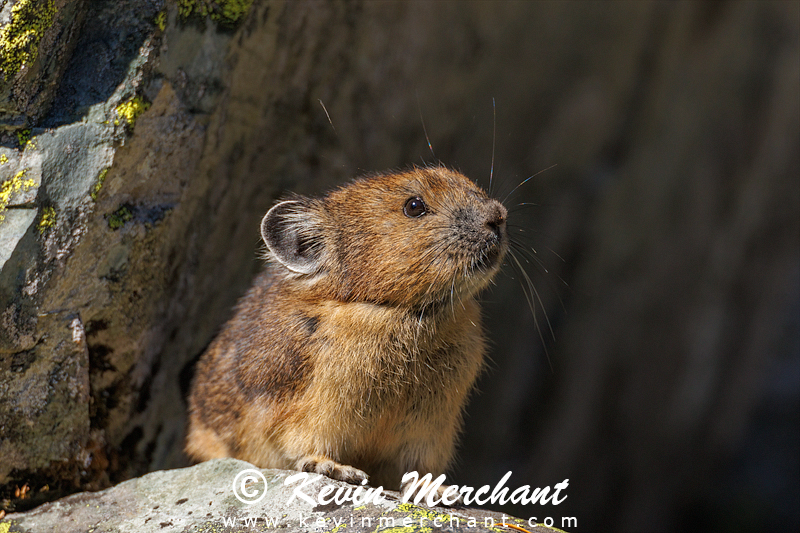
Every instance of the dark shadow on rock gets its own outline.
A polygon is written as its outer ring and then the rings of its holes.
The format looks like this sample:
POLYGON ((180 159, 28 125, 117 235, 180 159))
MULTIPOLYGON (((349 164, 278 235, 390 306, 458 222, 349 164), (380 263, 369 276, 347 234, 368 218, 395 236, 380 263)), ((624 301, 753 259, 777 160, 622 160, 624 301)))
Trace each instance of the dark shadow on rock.
POLYGON ((144 43, 152 33, 157 13, 164 8, 164 0, 145 2, 131 0, 97 0, 90 2, 79 39, 50 110, 39 125, 51 128, 78 121, 85 117, 91 106, 107 100, 122 82, 144 43))

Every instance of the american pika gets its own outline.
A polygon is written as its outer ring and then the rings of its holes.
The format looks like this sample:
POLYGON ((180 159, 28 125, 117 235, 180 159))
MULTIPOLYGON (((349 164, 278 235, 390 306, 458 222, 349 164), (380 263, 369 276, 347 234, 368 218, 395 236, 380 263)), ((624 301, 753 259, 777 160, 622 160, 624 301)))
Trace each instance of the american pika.
POLYGON ((295 197, 273 206, 261 221, 261 234, 268 248, 268 265, 236 307, 235 314, 200 359, 191 392, 187 452, 196 461, 232 456, 265 468, 279 468, 318 472, 343 481, 360 482, 368 477, 376 485, 397 488, 404 472, 442 474, 452 459, 466 399, 483 364, 485 346, 476 294, 488 285, 500 267, 508 246, 505 207, 461 174, 440 166, 364 176, 319 198, 295 197))

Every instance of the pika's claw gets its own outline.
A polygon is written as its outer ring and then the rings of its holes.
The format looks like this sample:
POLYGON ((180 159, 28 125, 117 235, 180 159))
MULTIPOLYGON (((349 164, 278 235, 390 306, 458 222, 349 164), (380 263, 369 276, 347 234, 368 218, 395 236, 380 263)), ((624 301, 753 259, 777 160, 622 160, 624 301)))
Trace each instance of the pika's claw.
POLYGON ((337 480, 355 484, 359 484, 368 479, 368 475, 363 471, 351 466, 338 463, 329 458, 318 456, 308 456, 298 461, 297 466, 297 470, 318 473, 337 480))

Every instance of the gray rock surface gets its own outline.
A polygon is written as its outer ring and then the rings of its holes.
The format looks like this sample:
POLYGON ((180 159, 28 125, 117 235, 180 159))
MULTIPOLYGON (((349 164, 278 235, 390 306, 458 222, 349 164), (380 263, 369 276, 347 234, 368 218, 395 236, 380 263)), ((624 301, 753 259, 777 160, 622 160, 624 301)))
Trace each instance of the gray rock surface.
MULTIPOLYGON (((378 531, 396 532, 467 531, 476 533, 514 531, 502 524, 513 524, 532 533, 544 533, 557 531, 529 519, 525 520, 479 509, 434 507, 401 502, 397 492, 385 491, 381 502, 370 499, 364 503, 319 503, 320 490, 327 485, 349 489, 353 486, 314 474, 300 489, 313 503, 294 496, 293 491, 300 483, 285 485, 286 478, 297 473, 277 470, 260 470, 267 485, 257 479, 244 487, 258 502, 245 504, 234 492, 233 486, 239 472, 255 468, 251 464, 231 459, 208 461, 190 468, 154 472, 100 492, 76 494, 25 513, 14 513, 0 520, 0 533, 55 531, 62 533, 83 533, 126 532, 137 533, 178 531, 195 532, 269 531, 278 529, 289 532, 378 531)), ((540 521, 561 520, 540 514, 540 521)))

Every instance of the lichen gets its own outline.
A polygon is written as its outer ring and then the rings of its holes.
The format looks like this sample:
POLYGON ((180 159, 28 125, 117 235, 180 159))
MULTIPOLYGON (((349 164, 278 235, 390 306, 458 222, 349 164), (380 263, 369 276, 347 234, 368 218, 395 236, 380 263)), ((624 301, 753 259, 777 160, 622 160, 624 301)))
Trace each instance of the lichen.
POLYGON ((208 0, 178 0, 178 12, 181 19, 186 20, 194 16, 201 18, 209 17, 215 22, 224 26, 232 27, 238 23, 248 12, 252 4, 252 0, 220 0, 216 1, 208 0))
POLYGON ((396 511, 409 513, 411 517, 417 520, 424 517, 431 521, 438 519, 441 521, 448 521, 453 517, 449 514, 440 513, 416 505, 408 502, 397 505, 396 511))
POLYGON ((13 76, 23 67, 34 62, 38 54, 38 49, 43 33, 52 25, 56 10, 53 0, 21 0, 11 8, 11 19, 0 31, 0 71, 7 78, 13 76))
POLYGON ((450 521, 452 515, 429 510, 408 502, 398 505, 393 511, 406 514, 406 519, 410 518, 412 521, 411 525, 405 526, 398 526, 382 529, 382 533, 431 533, 433 530, 432 526, 435 520, 439 519, 439 523, 444 524, 450 521), (430 525, 423 525, 422 519, 427 520, 430 525))
POLYGON ((127 222, 133 219, 133 214, 127 205, 123 205, 113 213, 106 215, 108 226, 111 230, 116 230, 122 227, 127 222))
POLYGON ((35 185, 35 181, 32 179, 23 179, 29 169, 23 169, 9 179, 0 184, 0 221, 4 221, 5 217, 4 213, 7 209, 7 207, 12 195, 17 192, 26 191, 35 185))
MULTIPOLYGON (((150 104, 137 96, 128 101, 117 106, 115 110, 118 117, 125 120, 130 128, 134 128, 136 119, 150 107, 150 104)), ((118 119, 114 121, 115 126, 120 124, 120 120, 118 119)))
POLYGON ((347 527, 347 523, 345 522, 346 523, 341 523, 328 532, 326 533, 339 533, 340 530, 347 527))
POLYGON ((30 142, 31 138, 31 129, 24 129, 16 133, 18 143, 22 146, 24 146, 30 142))
POLYGON ((163 32, 166 28, 167 16, 167 11, 160 11, 156 16, 154 21, 159 30, 163 32))
POLYGON ((109 167, 105 167, 107 168, 102 169, 98 175, 97 181, 93 187, 90 193, 91 199, 96 202, 98 194, 102 187, 106 178, 107 174, 109 170, 109 167))
POLYGON ((3 165, 8 162, 8 158, 7 158, 6 154, 2 154, 1 156, 0 154, 0 165, 3 165))
POLYGON ((57 218, 55 210, 53 207, 45 207, 43 211, 41 219, 39 223, 39 230, 40 234, 43 234, 47 228, 53 227, 56 223, 57 218))

